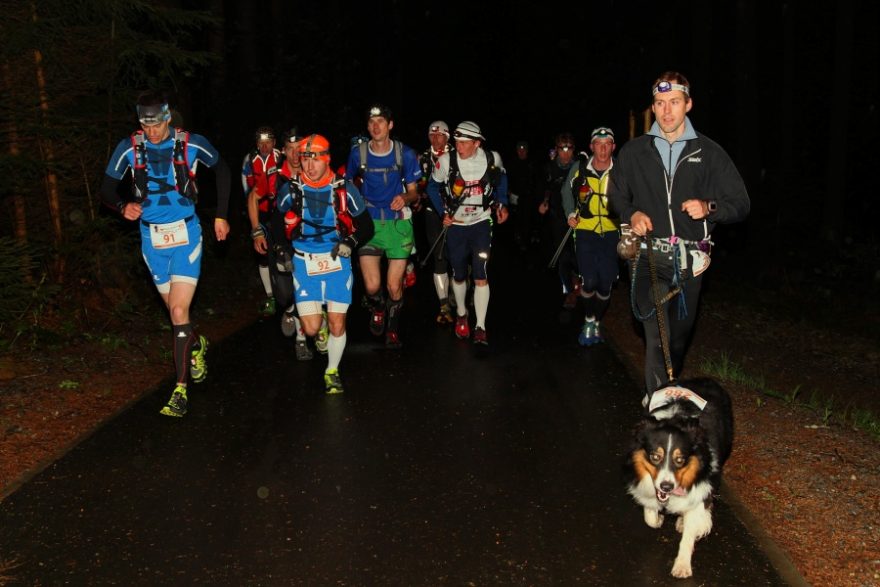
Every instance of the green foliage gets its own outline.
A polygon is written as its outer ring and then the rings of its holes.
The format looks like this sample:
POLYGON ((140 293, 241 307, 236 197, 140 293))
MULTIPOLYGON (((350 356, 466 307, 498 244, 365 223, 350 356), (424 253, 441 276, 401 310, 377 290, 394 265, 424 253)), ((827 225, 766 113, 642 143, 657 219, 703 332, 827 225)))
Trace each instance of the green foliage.
POLYGON ((80 385, 78 382, 71 380, 63 380, 58 384, 58 388, 67 390, 78 389, 80 385))
POLYGON ((782 393, 767 386, 763 376, 747 374, 743 367, 732 360, 726 353, 722 353, 718 359, 706 358, 700 363, 700 370, 707 375, 754 390, 759 393, 755 400, 758 407, 764 406, 766 397, 775 398, 790 406, 807 409, 817 414, 825 426, 835 423, 851 426, 856 429, 864 431, 880 440, 880 418, 870 410, 854 409, 840 409, 833 396, 826 393, 822 390, 813 390, 806 401, 800 401, 802 387, 799 383, 790 392, 782 393))

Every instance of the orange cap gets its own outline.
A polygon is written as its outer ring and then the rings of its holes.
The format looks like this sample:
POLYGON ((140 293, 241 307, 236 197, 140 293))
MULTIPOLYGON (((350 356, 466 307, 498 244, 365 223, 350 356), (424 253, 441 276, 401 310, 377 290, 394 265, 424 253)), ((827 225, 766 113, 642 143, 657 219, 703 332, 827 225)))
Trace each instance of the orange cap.
POLYGON ((301 157, 308 158, 317 158, 329 163, 330 159, 329 142, 325 137, 317 134, 312 134, 302 139, 299 143, 297 149, 301 157))

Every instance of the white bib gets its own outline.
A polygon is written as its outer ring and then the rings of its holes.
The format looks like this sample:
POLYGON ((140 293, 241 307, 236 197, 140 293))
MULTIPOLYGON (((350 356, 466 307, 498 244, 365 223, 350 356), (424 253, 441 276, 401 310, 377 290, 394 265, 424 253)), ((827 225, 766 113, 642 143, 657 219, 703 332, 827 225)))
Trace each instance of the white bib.
POLYGON ((303 253, 304 257, 307 274, 313 276, 330 273, 342 270, 342 266, 341 257, 337 256, 335 260, 332 257, 331 253, 303 253))
POLYGON ((186 220, 182 219, 177 221, 160 224, 150 224, 149 228, 152 246, 156 249, 164 249, 182 246, 189 244, 189 238, 186 220))

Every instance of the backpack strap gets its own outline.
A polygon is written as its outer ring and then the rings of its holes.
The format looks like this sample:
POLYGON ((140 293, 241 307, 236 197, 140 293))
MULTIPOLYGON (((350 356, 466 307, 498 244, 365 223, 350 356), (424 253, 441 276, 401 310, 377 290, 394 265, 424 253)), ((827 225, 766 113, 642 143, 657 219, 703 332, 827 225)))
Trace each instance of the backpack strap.
POLYGON ((145 138, 143 130, 139 130, 131 135, 131 140, 133 151, 134 166, 133 167, 132 195, 135 202, 141 202, 147 197, 147 160, 145 138))
POLYGON ((195 174, 190 165, 188 159, 188 151, 189 133, 179 128, 174 128, 174 135, 173 162, 174 163, 175 179, 178 192, 188 198, 196 202, 198 197, 198 191, 195 179, 195 174))

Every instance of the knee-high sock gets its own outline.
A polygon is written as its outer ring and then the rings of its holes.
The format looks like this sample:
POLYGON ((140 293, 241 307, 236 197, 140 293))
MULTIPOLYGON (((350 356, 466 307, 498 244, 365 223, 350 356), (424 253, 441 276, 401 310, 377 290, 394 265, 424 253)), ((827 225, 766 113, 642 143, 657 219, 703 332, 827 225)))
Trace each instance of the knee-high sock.
POLYGON ((595 312, 596 320, 601 320, 608 309, 610 305, 610 298, 611 294, 610 292, 606 295, 601 294, 597 291, 595 298, 595 312))
POLYGON ((475 326, 481 328, 485 329, 485 321, 487 313, 490 295, 490 288, 488 284, 484 286, 475 286, 474 291, 473 298, 476 317, 475 326))
POLYGON ((452 287, 453 292, 456 302, 456 312, 458 316, 465 316, 467 313, 466 301, 467 289, 468 286, 467 281, 460 282, 453 280, 452 287))
POLYGON ((344 332, 341 336, 338 337, 331 334, 329 337, 327 349, 328 361, 327 370, 337 369, 340 363, 347 340, 347 333, 344 332))
POLYGON ((174 339, 173 344, 173 353, 178 384, 186 387, 191 361, 191 353, 195 342, 197 338, 193 330, 192 325, 190 323, 181 325, 174 325, 172 329, 174 339))
POLYGON ((267 296, 267 297, 271 297, 273 294, 271 285, 270 272, 268 266, 259 266, 259 272, 262 283, 267 296))
POLYGON ((448 274, 444 273, 433 273, 433 279, 435 288, 438 298, 442 304, 448 300, 448 280, 449 282, 448 274))

